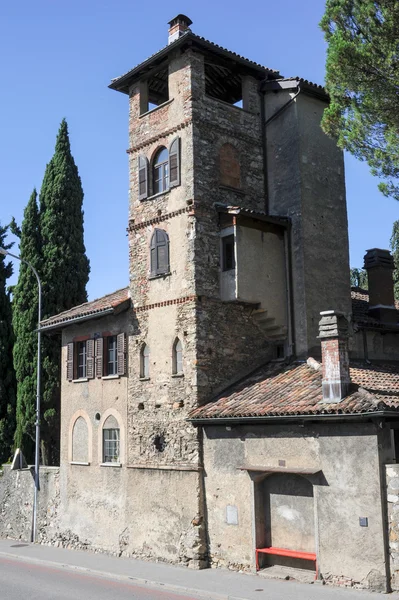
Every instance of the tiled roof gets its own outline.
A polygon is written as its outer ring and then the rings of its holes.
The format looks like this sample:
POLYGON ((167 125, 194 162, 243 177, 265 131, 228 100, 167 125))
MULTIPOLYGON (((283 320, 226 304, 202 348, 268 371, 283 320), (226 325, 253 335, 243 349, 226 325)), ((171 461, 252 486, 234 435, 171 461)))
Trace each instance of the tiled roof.
POLYGON ((352 383, 350 393, 347 397, 338 403, 324 403, 322 396, 322 377, 321 368, 316 369, 308 364, 298 362, 282 367, 273 362, 259 369, 221 394, 213 401, 192 411, 188 417, 193 420, 204 419, 242 418, 314 415, 358 414, 390 410, 399 410, 399 364, 368 365, 356 362, 351 366, 350 373, 352 383))
POLYGON ((268 74, 276 77, 280 76, 279 72, 248 59, 234 52, 220 46, 202 37, 195 34, 189 29, 185 34, 178 38, 172 43, 165 46, 157 52, 152 55, 147 59, 119 77, 112 79, 111 84, 108 86, 113 89, 119 89, 124 80, 134 76, 140 72, 142 68, 146 67, 154 60, 167 55, 178 47, 190 41, 195 42, 200 46, 216 53, 221 54, 238 62, 244 63, 249 67, 253 68, 258 71, 263 71, 268 74))
POLYGON ((53 316, 41 322, 41 329, 60 328, 81 320, 88 318, 92 318, 96 316, 101 316, 105 314, 118 312, 128 307, 130 299, 129 288, 126 287, 95 300, 85 303, 53 316))
MULTIPOLYGON (((385 328, 387 324, 381 323, 378 319, 374 318, 368 314, 369 304, 369 297, 368 290, 365 290, 359 287, 351 287, 352 311, 353 321, 358 324, 367 325, 372 327, 385 328)), ((399 302, 396 300, 395 305, 397 310, 399 310, 399 302)))

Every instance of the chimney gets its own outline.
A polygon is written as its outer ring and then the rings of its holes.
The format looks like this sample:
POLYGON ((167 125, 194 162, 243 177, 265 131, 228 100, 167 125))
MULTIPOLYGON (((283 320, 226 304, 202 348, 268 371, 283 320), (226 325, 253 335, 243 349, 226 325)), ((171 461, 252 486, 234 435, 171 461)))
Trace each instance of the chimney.
POLYGON ((337 311, 331 310, 320 312, 321 318, 319 325, 319 339, 321 340, 322 360, 322 382, 323 402, 334 403, 339 402, 348 395, 350 382, 348 346, 348 322, 345 316, 337 311))
POLYGON ((368 276, 369 300, 369 315, 385 323, 397 323, 398 319, 398 314, 395 307, 393 280, 394 263, 391 253, 387 250, 375 248, 367 251, 364 257, 364 267, 367 271, 368 276))
POLYGON ((168 44, 170 44, 179 38, 187 32, 192 22, 188 17, 182 14, 179 14, 168 23, 170 27, 169 28, 168 44))

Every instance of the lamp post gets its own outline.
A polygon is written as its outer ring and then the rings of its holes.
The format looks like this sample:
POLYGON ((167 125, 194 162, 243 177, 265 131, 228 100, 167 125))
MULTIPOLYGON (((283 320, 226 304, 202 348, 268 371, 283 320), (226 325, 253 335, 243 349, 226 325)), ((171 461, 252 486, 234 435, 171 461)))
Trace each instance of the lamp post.
POLYGON ((41 310, 42 290, 41 281, 37 272, 32 264, 19 256, 13 254, 1 247, 0 248, 0 254, 12 257, 26 264, 33 272, 37 280, 38 286, 38 316, 37 339, 37 371, 36 406, 35 437, 35 476, 34 497, 32 523, 31 540, 33 543, 36 539, 37 525, 37 511, 39 484, 40 441, 40 408, 41 386, 41 330, 40 326, 41 320, 41 310))

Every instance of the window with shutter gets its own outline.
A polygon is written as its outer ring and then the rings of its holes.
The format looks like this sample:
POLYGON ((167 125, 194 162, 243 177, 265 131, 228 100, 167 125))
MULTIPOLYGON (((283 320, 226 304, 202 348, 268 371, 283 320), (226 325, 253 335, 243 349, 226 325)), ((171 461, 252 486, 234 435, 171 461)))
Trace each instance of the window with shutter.
POLYGON ((138 172, 139 194, 139 200, 142 200, 148 197, 148 159, 142 155, 138 157, 138 172))
POLYGON ((67 344, 67 377, 68 381, 72 381, 74 377, 74 346, 73 342, 67 344))
POLYGON ((87 352, 86 363, 86 377, 89 379, 94 378, 94 340, 92 339, 88 339, 86 345, 87 352))
POLYGON ((77 379, 83 379, 87 378, 87 341, 81 341, 76 343, 76 348, 77 366, 76 373, 77 379))
POLYGON ((150 267, 152 276, 169 273, 170 268, 169 263, 169 238, 166 232, 161 229, 155 229, 152 236, 150 246, 150 260, 151 264, 150 267))
POLYGON ((154 158, 153 165, 153 195, 158 194, 168 190, 169 188, 169 156, 168 151, 165 147, 161 147, 156 154, 154 158))
POLYGON ((103 351, 104 341, 102 337, 98 338, 96 338, 95 343, 95 376, 100 379, 103 375, 103 351))
POLYGON ((124 375, 126 371, 126 338, 125 333, 120 333, 122 334, 117 335, 117 375, 124 375))
POLYGON ((180 185, 180 138, 176 137, 170 145, 169 150, 169 186, 174 187, 180 185))

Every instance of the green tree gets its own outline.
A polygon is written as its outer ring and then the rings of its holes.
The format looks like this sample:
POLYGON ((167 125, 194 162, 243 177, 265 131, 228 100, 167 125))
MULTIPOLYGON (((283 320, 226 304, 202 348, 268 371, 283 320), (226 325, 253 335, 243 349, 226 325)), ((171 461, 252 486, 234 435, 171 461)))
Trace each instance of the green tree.
MULTIPOLYGON (((4 462, 10 459, 13 447, 13 436, 15 428, 15 405, 16 401, 15 394, 16 385, 12 357, 12 350, 14 340, 12 326, 12 316, 11 309, 10 294, 7 288, 7 280, 12 276, 12 264, 6 261, 6 257, 0 253, 0 461, 4 462)), ((6 244, 5 241, 8 228, 0 226, 0 246, 6 249, 10 248, 13 244, 6 244)))
POLYGON ((394 222, 393 227, 390 243, 393 258, 395 267, 393 274, 394 284, 394 291, 395 299, 399 301, 399 220, 394 222))
POLYGON ((332 101, 324 113, 322 127, 327 134, 337 139, 339 147, 347 150, 360 160, 367 161, 373 174, 384 180, 379 186, 382 192, 399 200, 399 2, 395 0, 327 0, 325 13, 320 24, 328 44, 326 71, 326 87, 332 101))
MULTIPOLYGON (((38 287, 36 278, 29 266, 21 262, 17 284, 13 292, 13 325, 15 336, 15 341, 13 354, 17 383, 17 395, 16 428, 14 439, 16 447, 21 447, 28 462, 33 462, 35 437, 36 382, 37 372, 37 339, 38 299, 38 287)), ((24 212, 24 216, 21 231, 13 221, 13 232, 20 236, 20 257, 32 264, 40 273, 41 241, 39 227, 39 215, 37 201, 37 193, 34 188, 24 212)))
POLYGON ((368 279, 367 272, 364 268, 358 269, 360 268, 350 268, 350 274, 351 286, 355 287, 359 287, 366 290, 368 289, 368 279))
MULTIPOLYGON (((83 191, 78 171, 71 153, 67 124, 65 118, 61 123, 56 141, 55 152, 46 169, 40 194, 40 229, 42 246, 43 319, 87 301, 86 285, 89 277, 89 262, 86 256, 83 235, 83 191)), ((44 462, 55 464, 59 461, 59 419, 60 397, 60 339, 56 336, 44 336, 43 365, 43 388, 42 453, 44 462)))

